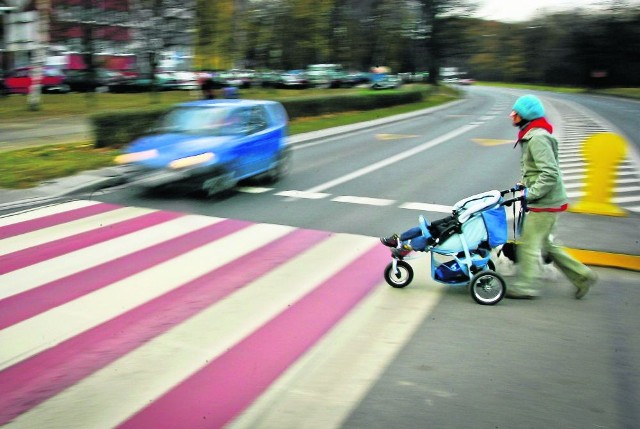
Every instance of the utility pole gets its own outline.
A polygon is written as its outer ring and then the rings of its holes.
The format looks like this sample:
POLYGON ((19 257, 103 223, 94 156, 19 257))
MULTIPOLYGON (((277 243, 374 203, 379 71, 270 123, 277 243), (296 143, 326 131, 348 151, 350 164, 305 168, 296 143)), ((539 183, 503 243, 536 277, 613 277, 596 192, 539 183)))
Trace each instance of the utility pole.
POLYGON ((28 100, 29 110, 36 111, 40 109, 41 101, 41 85, 49 42, 49 28, 50 6, 50 0, 37 0, 36 4, 36 8, 38 16, 38 41, 32 61, 33 66, 31 70, 31 85, 27 99, 28 100))

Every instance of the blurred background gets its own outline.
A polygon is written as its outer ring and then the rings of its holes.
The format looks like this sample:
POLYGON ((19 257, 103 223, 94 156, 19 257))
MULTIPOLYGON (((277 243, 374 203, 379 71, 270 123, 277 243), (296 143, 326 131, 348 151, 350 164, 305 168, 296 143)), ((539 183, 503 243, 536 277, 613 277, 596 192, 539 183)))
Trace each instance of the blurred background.
POLYGON ((440 79, 462 79, 600 87, 639 86, 640 73, 640 2, 619 0, 535 2, 525 5, 518 2, 453 0, 184 0, 0 0, 0 74, 7 79, 17 74, 32 75, 34 67, 45 77, 60 75, 67 79, 64 85, 46 85, 45 91, 129 89, 148 82, 161 82, 168 86, 193 88, 205 78, 213 76, 237 86, 300 84, 294 78, 318 64, 332 65, 327 72, 337 74, 342 84, 357 83, 374 70, 400 74, 403 80, 436 82, 440 79))

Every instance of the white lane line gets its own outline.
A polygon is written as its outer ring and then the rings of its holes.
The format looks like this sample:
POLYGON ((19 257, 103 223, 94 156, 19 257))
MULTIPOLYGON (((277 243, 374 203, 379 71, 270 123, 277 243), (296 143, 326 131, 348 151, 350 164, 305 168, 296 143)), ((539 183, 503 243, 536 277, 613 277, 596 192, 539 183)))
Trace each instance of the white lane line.
POLYGON ((388 206, 394 204, 396 200, 383 199, 363 197, 349 196, 339 196, 331 200, 331 201, 347 203, 366 205, 379 206, 388 206))
POLYGON ((458 129, 441 136, 440 137, 403 152, 391 157, 355 171, 351 173, 306 190, 305 192, 315 193, 324 191, 328 189, 355 179, 390 165, 401 161, 438 145, 478 127, 481 124, 469 124, 458 129))
POLYGON ((285 191, 274 194, 279 196, 295 198, 304 199, 321 199, 329 197, 331 194, 315 192, 306 191, 288 190, 290 191, 285 191))
POLYGON ((273 191, 274 188, 261 187, 238 187, 235 189, 239 192, 254 194, 266 193, 272 191, 273 191))
POLYGON ((453 206, 440 205, 436 204, 423 203, 414 202, 410 202, 402 204, 398 208, 404 209, 433 212, 446 213, 450 214, 453 210, 453 206))

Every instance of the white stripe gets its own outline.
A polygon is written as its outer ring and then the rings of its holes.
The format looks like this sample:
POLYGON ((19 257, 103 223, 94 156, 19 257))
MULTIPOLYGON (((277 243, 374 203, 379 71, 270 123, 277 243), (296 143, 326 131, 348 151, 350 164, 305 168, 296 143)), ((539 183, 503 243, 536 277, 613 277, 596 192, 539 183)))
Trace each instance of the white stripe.
POLYGON ((305 199, 322 199, 330 196, 330 194, 314 192, 304 191, 288 190, 290 191, 285 191, 274 194, 278 196, 305 199))
POLYGON ((67 429, 110 428, 118 425, 236 344, 354 260, 363 252, 378 244, 371 238, 343 234, 334 236, 231 295, 224 300, 210 307, 83 380, 56 396, 17 418, 15 422, 21 427, 58 427, 67 429), (317 265, 318 261, 322 261, 324 269, 308 271, 308 266, 317 265))
POLYGON ((229 425, 230 429, 288 428, 331 429, 344 427, 344 421, 366 394, 402 348, 411 338, 424 319, 437 305, 445 288, 430 280, 430 274, 416 272, 415 283, 401 293, 385 285, 381 286, 297 363, 291 367, 249 408, 237 419, 229 425))
POLYGON ((640 202, 640 196, 633 196, 631 197, 616 197, 612 198, 612 201, 617 204, 627 203, 631 203, 640 202))
POLYGON ((259 224, 251 226, 231 235, 181 255, 165 263, 119 281, 111 285, 8 328, 0 332, 0 370, 16 362, 81 333, 141 304, 172 290, 214 269, 224 265, 247 252, 253 247, 267 243, 285 234, 294 228, 284 226, 259 224), (34 332, 46 333, 46 336, 33 335, 34 332))
MULTIPOLYGON (((618 204, 628 203, 632 203, 640 201, 640 196, 631 196, 627 197, 611 197, 611 203, 618 204)), ((587 194, 583 191, 577 191, 575 192, 567 192, 567 197, 573 199, 582 197, 587 194)))
POLYGON ((56 204, 36 209, 30 209, 0 217, 0 226, 5 226, 31 220, 50 215, 64 212, 99 204, 97 201, 83 200, 77 200, 60 204, 56 204))
POLYGON ((101 227, 112 225, 119 222, 135 218, 154 211, 151 209, 132 207, 126 207, 103 213, 68 222, 0 240, 0 254, 6 254, 33 247, 53 241, 89 231, 101 227))
POLYGON ((468 124, 428 142, 426 142, 418 146, 358 170, 346 175, 324 183, 309 189, 305 192, 320 192, 355 179, 390 165, 401 161, 414 155, 429 149, 476 128, 480 124, 468 124))
POLYGON ((619 187, 615 188, 615 192, 618 193, 635 192, 640 191, 640 186, 631 186, 627 187, 619 187))
POLYGON ((429 212, 433 212, 446 213, 450 214, 453 210, 453 206, 440 205, 434 204, 414 202, 409 202, 398 206, 403 209, 416 210, 429 212))
POLYGON ((193 215, 195 216, 184 216, 129 234, 82 249, 8 273, 2 276, 2 288, 0 288, 0 299, 24 292, 42 285, 93 267, 183 235, 200 228, 220 222, 222 218, 217 218, 193 215))
POLYGON ((356 204, 378 206, 388 206, 393 204, 396 202, 393 200, 383 199, 362 197, 350 196, 341 196, 334 198, 330 201, 356 204))
POLYGON ((258 187, 238 187, 235 189, 239 192, 254 194, 266 193, 272 191, 273 189, 274 188, 258 187))

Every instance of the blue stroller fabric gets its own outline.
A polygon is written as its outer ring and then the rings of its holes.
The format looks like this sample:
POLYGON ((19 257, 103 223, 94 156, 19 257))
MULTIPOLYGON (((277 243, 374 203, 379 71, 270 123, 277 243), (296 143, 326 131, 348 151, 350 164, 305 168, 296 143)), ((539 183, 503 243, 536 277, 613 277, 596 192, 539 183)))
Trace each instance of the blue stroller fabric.
POLYGON ((488 241, 490 248, 494 248, 507 242, 508 238, 508 229, 506 212, 505 208, 501 206, 490 210, 484 211, 481 214, 487 230, 488 237, 488 241))

